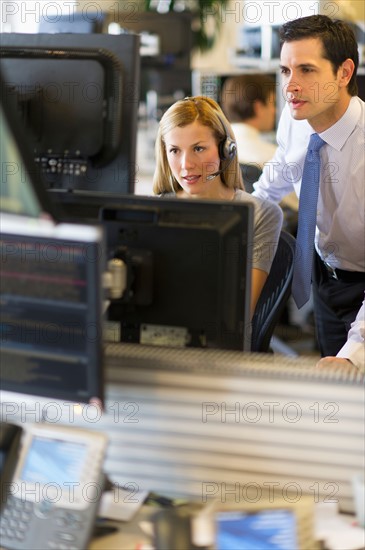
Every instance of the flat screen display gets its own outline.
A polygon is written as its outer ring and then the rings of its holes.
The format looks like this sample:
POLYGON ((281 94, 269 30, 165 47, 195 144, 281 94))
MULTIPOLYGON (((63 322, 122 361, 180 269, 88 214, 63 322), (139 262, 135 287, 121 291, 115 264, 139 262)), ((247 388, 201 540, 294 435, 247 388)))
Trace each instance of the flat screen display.
POLYGON ((102 211, 101 220, 105 231, 109 259, 125 262, 126 268, 126 288, 121 298, 112 300, 108 312, 108 319, 120 324, 120 341, 176 346, 212 347, 224 349, 250 349, 250 306, 253 217, 252 205, 233 201, 204 201, 149 197, 124 197, 120 204, 105 207, 102 211))
POLYGON ((54 225, 51 221, 8 218, 3 214, 0 242, 1 310, 0 320, 1 338, 1 389, 3 390, 77 402, 88 402, 93 398, 103 399, 101 276, 103 265, 103 242, 100 228, 90 226, 76 226, 65 224, 54 225))
POLYGON ((34 437, 31 444, 21 475, 22 481, 33 484, 38 483, 43 485, 56 482, 60 486, 79 482, 86 458, 88 449, 86 444, 54 439, 38 437, 34 437))
POLYGON ((67 33, 53 34, 31 34, 5 33, 1 35, 0 62, 5 87, 3 92, 12 98, 16 104, 23 130, 32 146, 34 164, 41 173, 44 187, 51 192, 54 202, 65 204, 64 210, 70 202, 80 209, 75 218, 83 218, 82 204, 90 194, 97 194, 101 202, 106 195, 130 193, 134 191, 136 168, 136 147, 139 94, 139 36, 132 33, 115 36, 104 34, 67 33))
POLYGON ((216 550, 298 550, 295 515, 289 510, 281 510, 266 510, 255 513, 235 512, 222 512, 216 516, 216 550))

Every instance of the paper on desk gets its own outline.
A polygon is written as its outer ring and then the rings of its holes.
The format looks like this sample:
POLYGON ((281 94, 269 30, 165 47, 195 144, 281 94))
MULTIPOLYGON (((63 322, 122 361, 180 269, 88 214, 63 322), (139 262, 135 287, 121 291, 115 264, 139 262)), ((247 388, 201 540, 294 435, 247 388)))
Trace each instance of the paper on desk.
POLYGON ((320 503, 316 505, 315 514, 315 524, 316 540, 323 541, 324 545, 327 550, 362 550, 365 546, 365 529, 352 525, 349 521, 337 513, 337 504, 329 503, 320 503))
POLYGON ((114 486, 111 491, 108 491, 103 494, 98 515, 101 517, 118 521, 129 521, 138 511, 144 502, 148 494, 148 491, 133 490, 126 488, 114 486))
POLYGON ((342 531, 333 532, 330 536, 326 539, 325 544, 326 549, 331 550, 363 550, 365 547, 365 541, 364 530, 357 527, 346 526, 348 527, 342 531))

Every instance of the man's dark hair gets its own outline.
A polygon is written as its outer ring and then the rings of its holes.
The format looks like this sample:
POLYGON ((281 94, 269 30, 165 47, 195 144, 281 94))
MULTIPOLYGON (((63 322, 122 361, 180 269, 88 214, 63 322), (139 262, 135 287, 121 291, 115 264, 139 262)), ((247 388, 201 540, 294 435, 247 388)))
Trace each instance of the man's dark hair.
POLYGON ((276 84, 274 79, 267 75, 261 74, 247 74, 245 75, 239 75, 228 78, 224 83, 222 89, 220 103, 225 114, 230 122, 242 122, 255 116, 254 103, 258 101, 266 105, 268 101, 275 101, 274 97, 276 90, 276 84))
POLYGON ((323 46, 323 57, 331 62, 335 74, 341 64, 348 58, 352 59, 355 65, 355 69, 351 79, 347 87, 350 95, 355 97, 358 93, 358 89, 356 75, 359 62, 358 46, 354 32, 350 25, 342 20, 332 19, 324 15, 315 15, 301 18, 285 23, 280 30, 280 43, 296 41, 308 38, 319 38, 323 46))

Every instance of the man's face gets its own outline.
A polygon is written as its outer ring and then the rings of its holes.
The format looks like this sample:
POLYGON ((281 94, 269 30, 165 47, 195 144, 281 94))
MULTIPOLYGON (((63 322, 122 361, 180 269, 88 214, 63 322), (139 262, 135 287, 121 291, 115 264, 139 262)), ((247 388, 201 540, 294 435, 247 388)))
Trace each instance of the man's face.
POLYGON ((333 125, 342 115, 349 100, 349 96, 346 87, 348 79, 344 78, 344 64, 334 73, 331 62, 323 57, 322 41, 318 38, 308 38, 296 41, 286 42, 282 46, 280 62, 284 95, 289 104, 293 118, 299 120, 307 119, 310 124, 317 132, 321 132, 333 125))

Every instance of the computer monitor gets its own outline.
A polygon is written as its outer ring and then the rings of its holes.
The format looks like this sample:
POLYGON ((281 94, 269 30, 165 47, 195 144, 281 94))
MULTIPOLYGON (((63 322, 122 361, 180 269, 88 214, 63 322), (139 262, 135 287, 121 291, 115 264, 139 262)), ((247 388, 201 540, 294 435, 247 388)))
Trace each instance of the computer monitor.
MULTIPOLYGON (((1 403, 24 403, 27 397, 31 404, 38 403, 42 395, 46 404, 55 399, 73 402, 88 402, 93 398, 103 401, 102 344, 101 322, 102 314, 101 273, 105 268, 104 257, 103 235, 101 227, 57 223, 57 213, 42 184, 42 175, 36 170, 25 134, 21 127, 14 98, 2 92, 0 107, 1 224, 0 287, 0 340, 1 346, 0 393, 1 403)), ((1 92, 4 90, 0 72, 1 92)))
POLYGON ((42 182, 42 178, 38 168, 35 164, 29 142, 22 127, 18 112, 16 99, 7 93, 7 89, 0 69, 0 160, 1 176, 0 180, 1 212, 33 217, 39 217, 46 214, 56 220, 60 218, 60 212, 56 205, 51 199, 42 182))
POLYGON ((153 113, 153 117, 160 117, 160 108, 172 103, 176 94, 184 96, 191 95, 191 51, 194 45, 194 34, 192 28, 192 15, 190 11, 171 11, 164 13, 155 10, 145 11, 143 7, 136 2, 122 2, 113 9, 104 12, 99 10, 104 6, 99 3, 99 9, 93 10, 93 5, 87 6, 81 11, 50 15, 46 12, 40 19, 38 33, 98 33, 123 34, 130 31, 140 35, 140 59, 141 65, 139 94, 142 102, 146 103, 148 92, 152 90, 158 94, 159 103, 158 112, 153 113))
POLYGON ((147 11, 140 11, 135 3, 135 10, 126 15, 126 9, 121 8, 117 10, 110 11, 105 17, 104 29, 107 30, 111 24, 120 28, 124 33, 126 29, 141 35, 141 71, 140 98, 142 102, 147 102, 148 92, 152 90, 157 93, 158 99, 157 112, 153 115, 160 119, 161 111, 166 110, 167 106, 174 102, 174 97, 186 96, 191 95, 191 52, 195 45, 191 11, 187 10, 183 11, 171 11, 164 13, 155 10, 147 11))
POLYGON ((250 349, 250 311, 251 265, 253 214, 251 205, 230 201, 201 201, 129 196, 124 198, 121 204, 104 207, 100 215, 105 230, 109 260, 124 266, 124 273, 120 267, 119 277, 125 276, 125 289, 119 298, 112 299, 108 311, 108 320, 116 323, 112 337, 119 341, 152 344, 246 350, 250 349))
POLYGON ((66 14, 58 13, 50 16, 47 12, 41 14, 38 30, 39 33, 51 33, 55 34, 60 33, 95 33, 102 32, 106 13, 98 10, 96 11, 85 9, 82 11, 66 14))
POLYGON ((74 402, 87 403, 94 399, 103 402, 101 273, 103 266, 103 250, 102 231, 98 227, 67 224, 55 224, 49 220, 24 218, 2 213, 1 226, 1 262, 0 266, 1 286, 1 392, 6 391, 74 402))
POLYGON ((104 34, 27 34, 5 33, 1 35, 0 61, 8 93, 15 95, 24 125, 24 129, 32 140, 34 149, 34 160, 40 166, 47 189, 51 191, 55 201, 74 208, 74 219, 93 217, 83 211, 83 205, 111 195, 130 193, 134 191, 136 167, 136 143, 139 94, 139 36, 131 33, 115 36, 104 34))

